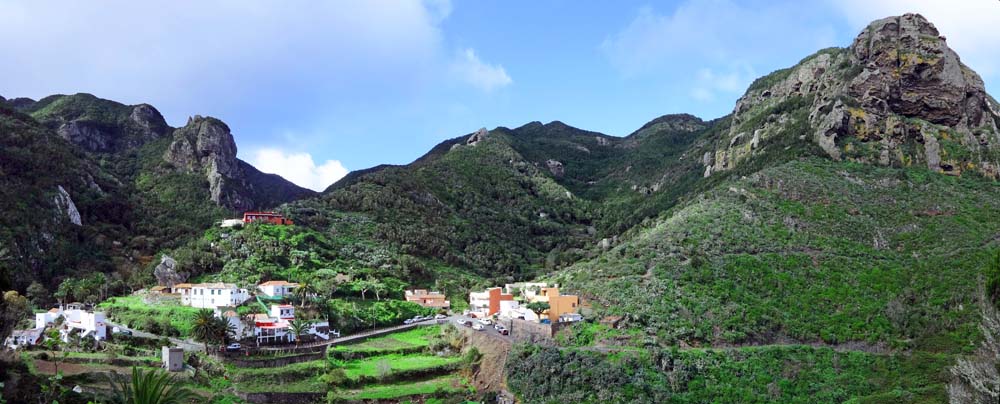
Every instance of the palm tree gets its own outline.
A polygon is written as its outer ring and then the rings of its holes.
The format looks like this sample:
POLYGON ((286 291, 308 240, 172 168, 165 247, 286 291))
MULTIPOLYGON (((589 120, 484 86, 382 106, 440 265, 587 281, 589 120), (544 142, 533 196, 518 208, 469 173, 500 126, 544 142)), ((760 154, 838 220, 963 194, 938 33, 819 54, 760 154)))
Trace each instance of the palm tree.
POLYGON ((143 371, 133 366, 131 380, 114 372, 110 382, 113 392, 114 402, 122 404, 179 404, 189 402, 196 397, 191 391, 184 388, 177 387, 173 378, 167 373, 160 370, 143 371))
POLYGON ((295 296, 301 299, 301 306, 305 307, 307 298, 317 293, 317 289, 315 285, 312 281, 307 280, 299 284, 299 285, 294 291, 295 296))
POLYGON ((234 325, 225 318, 219 317, 214 317, 213 336, 220 341, 220 346, 225 346, 230 336, 235 336, 236 329, 234 325))
POLYGON ((193 323, 192 334, 194 339, 205 344, 205 351, 207 355, 209 351, 209 342, 215 339, 217 329, 217 325, 212 309, 203 309, 196 312, 193 323))
POLYGON ((291 321, 289 325, 289 329, 296 339, 296 345, 298 345, 301 338, 300 337, 306 333, 310 327, 310 323, 304 320, 300 319, 296 319, 291 321))

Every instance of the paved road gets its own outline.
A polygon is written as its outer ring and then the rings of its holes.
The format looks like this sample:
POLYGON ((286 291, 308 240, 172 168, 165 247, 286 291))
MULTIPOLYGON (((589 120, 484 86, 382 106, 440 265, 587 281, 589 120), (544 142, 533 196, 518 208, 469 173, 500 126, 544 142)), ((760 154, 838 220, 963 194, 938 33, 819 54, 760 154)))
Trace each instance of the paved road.
MULTIPOLYGON (((484 330, 476 331, 485 334, 489 336, 509 343, 514 341, 510 335, 502 335, 495 329, 493 325, 484 325, 484 330)), ((465 327, 458 322, 466 321, 472 321, 474 325, 480 321, 477 319, 461 315, 450 316, 448 320, 458 327, 465 327)), ((509 322, 501 321, 499 322, 509 330, 511 329, 511 325, 509 322)))

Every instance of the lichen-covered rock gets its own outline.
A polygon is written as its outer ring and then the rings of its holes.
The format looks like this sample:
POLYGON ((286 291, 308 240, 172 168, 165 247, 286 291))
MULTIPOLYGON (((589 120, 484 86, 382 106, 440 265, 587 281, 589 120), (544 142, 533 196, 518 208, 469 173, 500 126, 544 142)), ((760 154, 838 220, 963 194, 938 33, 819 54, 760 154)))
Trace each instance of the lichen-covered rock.
MULTIPOLYGON (((933 170, 953 174, 971 170, 995 178, 1000 155, 1000 114, 985 90, 981 78, 964 64, 931 23, 917 13, 876 20, 862 31, 848 49, 830 48, 811 56, 792 68, 778 71, 758 80, 736 103, 729 135, 716 148, 713 163, 705 175, 731 169, 757 154, 766 153, 779 135, 813 143, 829 157, 866 163, 899 166, 924 165, 933 170)), ((785 146, 795 143, 787 139, 780 139, 785 146)))

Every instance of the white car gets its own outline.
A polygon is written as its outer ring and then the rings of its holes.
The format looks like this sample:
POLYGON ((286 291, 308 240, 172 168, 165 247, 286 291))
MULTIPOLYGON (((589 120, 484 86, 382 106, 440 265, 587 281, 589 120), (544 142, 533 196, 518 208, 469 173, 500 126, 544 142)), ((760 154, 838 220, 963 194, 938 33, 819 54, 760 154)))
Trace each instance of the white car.
POLYGON ((472 329, 476 330, 477 331, 481 331, 485 329, 484 325, 480 323, 476 323, 472 325, 472 329))
POLYGON ((479 322, 483 325, 492 325, 493 323, 491 319, 487 318, 484 318, 479 320, 479 322))
POLYGON ((439 314, 434 317, 436 319, 443 319, 447 318, 447 316, 443 314, 439 314))

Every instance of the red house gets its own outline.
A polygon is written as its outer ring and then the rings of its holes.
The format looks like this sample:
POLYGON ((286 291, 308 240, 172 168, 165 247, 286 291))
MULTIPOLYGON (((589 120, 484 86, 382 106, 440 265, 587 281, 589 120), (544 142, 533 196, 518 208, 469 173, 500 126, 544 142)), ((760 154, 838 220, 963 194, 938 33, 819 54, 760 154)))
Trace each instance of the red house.
POLYGON ((292 225, 294 221, 284 218, 283 215, 273 212, 244 212, 243 222, 248 224, 254 222, 262 222, 279 225, 292 225))

